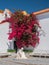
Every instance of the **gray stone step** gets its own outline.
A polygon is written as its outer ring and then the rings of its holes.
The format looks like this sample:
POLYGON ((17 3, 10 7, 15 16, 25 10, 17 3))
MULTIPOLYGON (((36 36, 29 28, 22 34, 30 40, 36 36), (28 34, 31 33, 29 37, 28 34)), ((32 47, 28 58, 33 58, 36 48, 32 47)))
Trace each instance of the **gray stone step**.
POLYGON ((0 53, 0 58, 4 58, 10 56, 12 54, 8 53, 0 53))

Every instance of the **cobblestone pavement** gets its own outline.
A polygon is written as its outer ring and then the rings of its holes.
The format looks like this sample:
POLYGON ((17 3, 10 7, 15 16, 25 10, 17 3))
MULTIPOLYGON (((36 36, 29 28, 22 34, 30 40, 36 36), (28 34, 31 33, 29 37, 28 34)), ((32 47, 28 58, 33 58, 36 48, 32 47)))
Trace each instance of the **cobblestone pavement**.
POLYGON ((0 58, 0 65, 49 65, 49 58, 34 58, 34 57, 26 59, 19 59, 19 60, 14 57, 8 57, 6 58, 0 58))

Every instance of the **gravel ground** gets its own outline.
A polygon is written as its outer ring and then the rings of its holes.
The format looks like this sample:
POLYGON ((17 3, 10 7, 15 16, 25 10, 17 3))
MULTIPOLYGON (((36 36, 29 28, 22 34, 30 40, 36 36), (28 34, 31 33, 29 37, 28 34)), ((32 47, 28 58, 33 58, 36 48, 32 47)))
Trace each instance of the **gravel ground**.
POLYGON ((34 58, 34 57, 26 59, 17 59, 14 57, 10 57, 6 58, 0 58, 0 65, 49 65, 49 58, 34 58))
POLYGON ((49 65, 49 58, 42 58, 38 57, 40 58, 36 57, 29 57, 27 54, 28 58, 29 59, 16 59, 16 54, 14 53, 12 54, 11 55, 11 56, 4 58, 0 58, 0 65, 49 65))

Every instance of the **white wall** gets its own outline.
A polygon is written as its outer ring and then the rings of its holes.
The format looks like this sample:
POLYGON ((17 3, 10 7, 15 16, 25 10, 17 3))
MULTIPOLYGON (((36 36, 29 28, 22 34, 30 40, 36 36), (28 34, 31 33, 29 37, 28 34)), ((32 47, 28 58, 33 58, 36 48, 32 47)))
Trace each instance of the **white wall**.
MULTIPOLYGON (((6 53, 8 51, 6 50, 10 48, 10 44, 8 38, 9 27, 9 23, 7 21, 6 23, 0 24, 0 53, 6 53)), ((8 19, 10 17, 9 14, 8 15, 6 8, 4 12, 5 13, 0 13, 0 22, 4 20, 5 20, 5 14, 7 14, 8 19)), ((12 46, 12 48, 13 48, 13 47, 12 46)))
POLYGON ((35 48, 34 52, 37 53, 35 52, 40 53, 49 53, 49 12, 45 13, 42 14, 38 15, 37 14, 37 18, 38 18, 42 28, 44 30, 45 34, 45 36, 43 36, 44 34, 40 36, 40 41, 39 45, 35 48))
POLYGON ((8 44, 8 33, 7 35, 8 31, 8 27, 9 27, 8 23, 3 23, 5 24, 1 24, 0 27, 0 53, 1 53, 5 52, 3 53, 7 52, 8 47, 7 42, 8 44))

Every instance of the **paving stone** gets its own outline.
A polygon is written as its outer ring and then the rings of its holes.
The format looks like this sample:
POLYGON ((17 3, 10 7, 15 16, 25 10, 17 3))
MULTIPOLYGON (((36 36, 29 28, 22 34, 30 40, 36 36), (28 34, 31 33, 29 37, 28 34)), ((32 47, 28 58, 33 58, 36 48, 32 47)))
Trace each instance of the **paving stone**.
POLYGON ((33 57, 26 59, 17 59, 16 60, 15 55, 10 56, 5 58, 0 58, 0 65, 49 65, 49 58, 37 58, 33 57))

